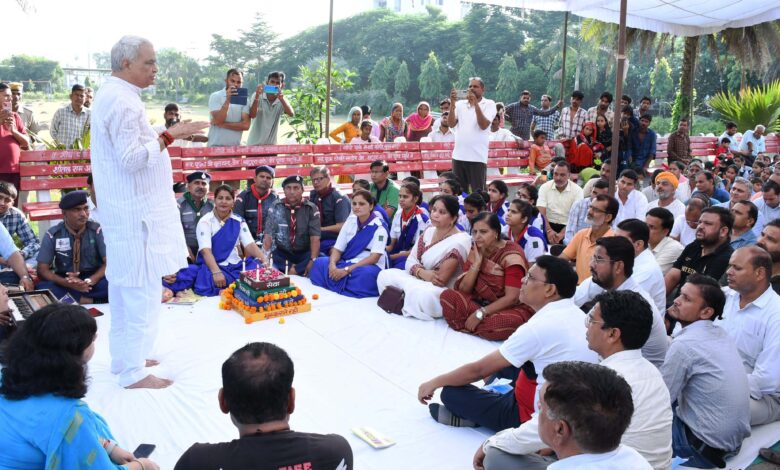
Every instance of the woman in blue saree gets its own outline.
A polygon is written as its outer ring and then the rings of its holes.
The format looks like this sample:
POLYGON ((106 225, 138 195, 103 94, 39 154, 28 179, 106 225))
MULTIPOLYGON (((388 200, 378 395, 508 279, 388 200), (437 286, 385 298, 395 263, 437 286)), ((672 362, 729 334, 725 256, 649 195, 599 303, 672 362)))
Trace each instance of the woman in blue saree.
POLYGON ((418 237, 430 224, 429 216, 419 205, 422 200, 422 194, 418 185, 411 183, 403 183, 399 191, 399 209, 395 214, 390 231, 391 244, 387 247, 390 268, 404 269, 406 260, 418 237))
POLYGON ((0 468, 48 470, 71 469, 106 469, 159 470, 158 465, 146 458, 136 459, 131 453, 117 445, 107 423, 82 400, 87 391, 87 364, 94 352, 97 324, 85 308, 77 305, 51 304, 32 314, 11 338, 7 346, 0 390, 0 468))
POLYGON ((313 284, 352 298, 375 297, 379 295, 376 281, 378 274, 387 266, 386 247, 389 230, 382 217, 374 211, 375 200, 369 191, 359 190, 352 195, 352 205, 353 213, 344 223, 329 257, 319 257, 315 261, 310 272, 310 279, 313 284))
POLYGON ((166 289, 163 296, 167 297, 187 289, 193 289, 196 294, 206 296, 217 296, 221 290, 238 278, 242 270, 251 270, 257 268, 259 259, 265 264, 265 257, 255 242, 245 221, 240 217, 232 213, 234 202, 233 188, 228 185, 221 185, 215 189, 215 206, 213 211, 203 216, 198 223, 196 230, 199 247, 196 262, 181 270, 174 275, 163 277, 163 284, 166 289), (239 244, 243 247, 246 258, 243 262, 238 251, 239 244))

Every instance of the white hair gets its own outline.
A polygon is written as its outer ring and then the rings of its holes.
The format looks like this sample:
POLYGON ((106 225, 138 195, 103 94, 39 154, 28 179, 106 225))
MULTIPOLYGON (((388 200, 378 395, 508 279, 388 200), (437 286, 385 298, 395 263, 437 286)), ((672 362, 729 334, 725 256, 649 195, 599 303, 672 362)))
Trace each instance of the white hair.
POLYGON ((137 58, 139 49, 141 45, 146 44, 152 45, 150 41, 142 37, 128 35, 121 38, 111 49, 111 65, 112 71, 117 72, 122 71, 122 64, 124 60, 131 62, 137 58))
POLYGON ((766 129, 764 125, 763 125, 760 124, 755 127, 755 131, 759 131, 764 132, 766 129))

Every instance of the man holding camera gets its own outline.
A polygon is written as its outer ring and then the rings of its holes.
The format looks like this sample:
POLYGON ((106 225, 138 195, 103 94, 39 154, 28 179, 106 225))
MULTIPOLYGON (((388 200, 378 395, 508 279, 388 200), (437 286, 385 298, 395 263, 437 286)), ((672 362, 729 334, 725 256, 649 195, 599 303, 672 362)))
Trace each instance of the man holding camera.
POLYGON ((208 136, 208 146, 240 146, 243 132, 250 129, 249 107, 246 101, 246 94, 243 98, 243 104, 237 104, 232 101, 242 101, 239 92, 243 83, 243 72, 237 69, 231 69, 226 73, 225 89, 212 93, 209 99, 209 108, 211 120, 208 136), (232 99, 237 96, 236 100, 232 99))
POLYGON ((269 73, 265 84, 259 84, 250 99, 251 106, 249 112, 249 117, 253 120, 251 125, 247 145, 276 145, 279 123, 283 111, 287 116, 294 117, 294 110, 286 100, 283 93, 285 73, 278 71, 269 73))
POLYGON ((465 95, 457 90, 453 89, 450 98, 451 102, 455 103, 454 110, 448 116, 448 126, 457 131, 452 158, 453 170, 461 183, 468 192, 473 192, 479 189, 484 190, 486 186, 488 151, 489 147, 490 125, 497 112, 495 102, 484 97, 485 86, 483 80, 478 77, 472 77, 469 82, 469 87, 465 95))

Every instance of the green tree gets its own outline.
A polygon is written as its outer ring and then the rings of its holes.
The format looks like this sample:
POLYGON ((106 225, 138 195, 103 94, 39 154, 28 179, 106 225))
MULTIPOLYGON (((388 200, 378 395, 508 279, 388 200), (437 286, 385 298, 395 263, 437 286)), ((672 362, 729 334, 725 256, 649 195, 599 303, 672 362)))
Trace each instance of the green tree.
POLYGON ((24 82, 31 80, 35 82, 51 82, 55 88, 60 88, 63 82, 64 74, 58 62, 56 61, 40 57, 24 55, 15 55, 0 62, 0 76, 3 80, 24 82))
POLYGON ((674 85, 671 74, 671 68, 668 61, 665 57, 661 57, 656 63, 650 78, 651 88, 650 88, 652 96, 658 101, 664 101, 669 99, 674 91, 674 85))
POLYGON ((496 99, 506 103, 514 101, 519 94, 520 78, 519 73, 515 59, 511 55, 506 54, 501 63, 499 70, 496 99))
MULTIPOLYGON (((317 64, 309 67, 300 65, 298 74, 293 81, 300 86, 285 91, 285 95, 296 112, 292 118, 284 114, 284 119, 293 129, 284 136, 288 138, 292 136, 300 143, 314 143, 319 138, 323 136, 323 122, 325 113, 330 113, 340 102, 333 97, 330 101, 331 108, 327 110, 327 88, 326 84, 327 72, 327 64, 326 60, 320 60, 317 64)), ((350 89, 353 85, 352 78, 355 77, 355 73, 347 69, 331 67, 331 87, 332 93, 350 89)))
POLYGON ((255 21, 248 30, 241 30, 238 39, 231 39, 218 34, 212 34, 212 40, 209 47, 215 52, 207 60, 212 65, 224 69, 223 73, 232 68, 238 68, 244 71, 250 71, 258 82, 261 78, 260 70, 269 58, 276 52, 278 45, 276 38, 277 34, 269 28, 262 16, 259 12, 255 17, 255 21))
POLYGON ((396 72, 394 79, 394 100, 403 102, 411 82, 408 68, 406 61, 402 61, 396 72))
POLYGON ((94 67, 97 68, 107 69, 111 69, 111 60, 109 52, 99 52, 92 54, 92 59, 94 63, 94 67))
POLYGON ((476 70, 474 65, 472 61, 471 55, 466 54, 463 59, 462 65, 458 71, 457 88, 468 88, 469 78, 477 76, 476 70))
POLYGON ((383 56, 376 60, 376 62, 370 74, 369 79, 370 89, 377 90, 386 90, 389 86, 391 78, 387 70, 387 59, 383 56))
POLYGON ((420 89, 420 94, 422 98, 428 101, 435 101, 440 97, 442 88, 442 75, 441 66, 435 52, 431 51, 428 56, 428 58, 421 66, 418 81, 420 89))

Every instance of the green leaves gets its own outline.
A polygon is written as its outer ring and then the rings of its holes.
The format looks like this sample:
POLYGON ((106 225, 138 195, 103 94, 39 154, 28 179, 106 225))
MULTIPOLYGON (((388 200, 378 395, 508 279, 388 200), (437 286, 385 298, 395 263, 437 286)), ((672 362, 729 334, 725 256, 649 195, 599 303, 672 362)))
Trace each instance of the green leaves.
POLYGON ((763 86, 747 87, 736 93, 721 92, 710 98, 709 105, 722 115, 724 119, 735 122, 740 130, 752 129, 759 124, 765 125, 767 132, 774 132, 780 130, 780 81, 774 81, 763 86))
POLYGON ((430 51, 428 58, 422 65, 420 69, 420 74, 418 80, 421 98, 430 102, 436 102, 441 97, 442 91, 442 70, 438 59, 434 51, 430 51))

